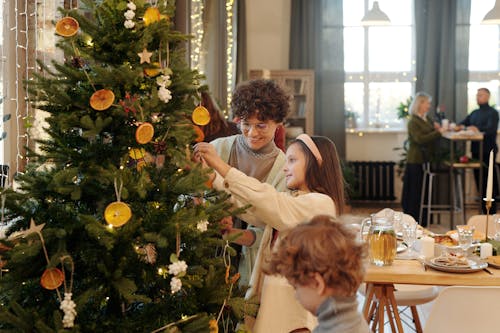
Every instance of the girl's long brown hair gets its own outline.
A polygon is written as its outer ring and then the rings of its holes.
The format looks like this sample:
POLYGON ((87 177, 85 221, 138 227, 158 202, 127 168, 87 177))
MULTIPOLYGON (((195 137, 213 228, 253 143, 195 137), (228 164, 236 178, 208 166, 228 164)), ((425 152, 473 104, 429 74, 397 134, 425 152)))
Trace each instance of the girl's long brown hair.
POLYGON ((345 184, 340 161, 335 144, 329 138, 322 136, 312 136, 311 138, 316 145, 322 157, 323 161, 322 165, 320 166, 313 154, 301 140, 294 140, 291 144, 299 144, 306 157, 306 171, 305 180, 310 191, 326 194, 331 197, 336 207, 337 215, 342 215, 345 209, 345 184))

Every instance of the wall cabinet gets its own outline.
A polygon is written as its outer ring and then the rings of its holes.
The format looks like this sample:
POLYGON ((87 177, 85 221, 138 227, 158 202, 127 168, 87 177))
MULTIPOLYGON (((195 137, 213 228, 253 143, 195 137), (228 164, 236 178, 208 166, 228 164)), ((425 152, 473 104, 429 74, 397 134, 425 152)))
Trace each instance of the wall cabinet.
POLYGON ((291 130, 286 132, 288 132, 290 137, 296 137, 297 131, 290 131, 293 129, 302 128, 302 131, 310 135, 314 135, 314 71, 302 69, 286 70, 268 70, 262 69, 258 70, 250 70, 249 75, 250 80, 260 78, 271 79, 275 81, 294 97, 291 102, 291 109, 284 125, 291 130))

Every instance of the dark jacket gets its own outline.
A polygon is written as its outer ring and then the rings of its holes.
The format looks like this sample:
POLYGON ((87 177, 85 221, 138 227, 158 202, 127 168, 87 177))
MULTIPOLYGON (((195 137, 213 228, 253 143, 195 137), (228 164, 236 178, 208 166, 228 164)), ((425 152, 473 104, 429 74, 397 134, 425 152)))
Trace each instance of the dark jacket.
MULTIPOLYGON (((480 131, 484 133, 483 148, 483 160, 488 160, 489 156, 489 153, 493 148, 495 155, 498 150, 496 142, 497 132, 499 117, 497 110, 487 104, 483 104, 467 116, 460 124, 467 126, 476 126, 480 131)), ((479 158, 479 142, 471 142, 471 151, 474 158, 479 158)))

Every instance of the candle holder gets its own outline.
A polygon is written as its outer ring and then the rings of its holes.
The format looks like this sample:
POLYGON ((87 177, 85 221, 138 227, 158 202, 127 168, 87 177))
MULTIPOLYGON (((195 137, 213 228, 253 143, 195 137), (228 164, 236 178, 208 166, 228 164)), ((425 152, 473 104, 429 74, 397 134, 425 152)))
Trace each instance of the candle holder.
POLYGON ((483 198, 484 202, 485 200, 486 216, 486 224, 485 233, 485 237, 484 241, 487 242, 488 238, 488 231, 489 219, 490 211, 492 204, 492 202, 495 200, 493 199, 483 198))

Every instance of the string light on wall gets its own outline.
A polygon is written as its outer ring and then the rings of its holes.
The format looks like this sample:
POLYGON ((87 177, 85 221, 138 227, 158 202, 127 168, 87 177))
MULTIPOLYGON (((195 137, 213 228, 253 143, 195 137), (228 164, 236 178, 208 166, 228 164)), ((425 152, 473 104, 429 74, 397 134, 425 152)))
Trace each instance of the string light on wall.
POLYGON ((194 36, 191 42, 191 68, 196 69, 203 74, 204 70, 204 66, 202 64, 202 44, 204 36, 203 15, 204 7, 203 0, 191 0, 191 12, 190 16, 191 26, 191 32, 194 36))
POLYGON ((234 68, 233 67, 233 53, 234 49, 233 26, 233 14, 234 0, 226 0, 226 24, 227 38, 226 61, 227 87, 227 106, 229 107, 232 97, 234 68))

